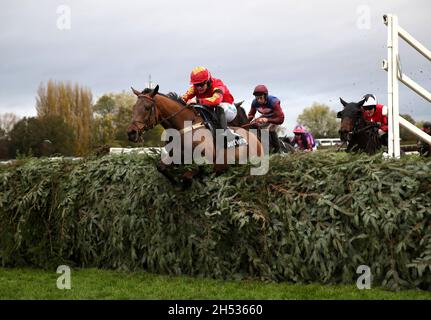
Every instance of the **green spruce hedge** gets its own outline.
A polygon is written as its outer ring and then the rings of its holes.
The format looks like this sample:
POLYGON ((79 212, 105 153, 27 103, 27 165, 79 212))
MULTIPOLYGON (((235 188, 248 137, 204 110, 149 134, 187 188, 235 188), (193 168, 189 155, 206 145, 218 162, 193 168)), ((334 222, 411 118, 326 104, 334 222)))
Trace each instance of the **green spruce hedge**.
POLYGON ((175 188, 156 170, 154 157, 134 155, 115 155, 78 161, 34 159, 0 169, 0 261, 2 266, 28 266, 52 268, 64 263, 75 267, 92 267, 137 270, 176 275, 185 274, 227 279, 256 278, 273 281, 336 283, 355 283, 359 275, 355 272, 360 265, 370 266, 373 277, 372 286, 381 285, 393 289, 417 287, 431 289, 431 161, 415 157, 407 157, 400 160, 383 160, 381 156, 352 155, 319 152, 310 154, 295 154, 287 157, 271 156, 269 173, 263 176, 250 176, 248 165, 233 167, 225 174, 216 177, 207 167, 207 174, 194 182, 190 188, 182 192, 175 188))

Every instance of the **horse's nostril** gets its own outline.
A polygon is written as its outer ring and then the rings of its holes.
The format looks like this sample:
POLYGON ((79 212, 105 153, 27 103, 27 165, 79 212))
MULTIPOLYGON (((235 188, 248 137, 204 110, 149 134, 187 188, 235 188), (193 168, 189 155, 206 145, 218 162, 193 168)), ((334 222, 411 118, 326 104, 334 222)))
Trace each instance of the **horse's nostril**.
POLYGON ((128 134, 128 137, 129 141, 135 141, 136 139, 136 131, 132 130, 134 131, 130 131, 126 134, 128 134))

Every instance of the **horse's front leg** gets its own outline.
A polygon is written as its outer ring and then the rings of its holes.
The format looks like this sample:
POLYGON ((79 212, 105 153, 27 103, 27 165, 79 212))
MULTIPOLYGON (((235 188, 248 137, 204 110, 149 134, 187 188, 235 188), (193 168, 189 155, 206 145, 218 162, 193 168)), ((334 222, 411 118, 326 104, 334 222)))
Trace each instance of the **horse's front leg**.
POLYGON ((157 165, 157 170, 167 178, 173 185, 177 185, 178 183, 175 178, 170 169, 171 169, 171 165, 169 165, 165 163, 162 161, 160 161, 157 165))
POLYGON ((361 149, 360 145, 359 145, 357 140, 355 139, 351 139, 349 142, 347 147, 346 150, 347 153, 360 151, 361 149))
POLYGON ((230 167, 226 164, 214 164, 213 166, 213 170, 216 174, 218 176, 226 172, 229 168, 230 167))
POLYGON ((192 185, 193 179, 203 174, 203 169, 199 166, 198 168, 193 170, 189 170, 183 174, 182 179, 182 186, 183 190, 188 188, 192 185))

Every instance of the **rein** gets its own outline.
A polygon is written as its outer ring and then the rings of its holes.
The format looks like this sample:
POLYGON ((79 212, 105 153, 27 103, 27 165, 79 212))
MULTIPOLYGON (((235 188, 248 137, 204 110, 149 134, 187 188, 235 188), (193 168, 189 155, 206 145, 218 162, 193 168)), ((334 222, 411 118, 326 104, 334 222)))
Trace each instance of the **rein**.
MULTIPOLYGON (((349 139, 343 142, 339 147, 337 151, 337 152, 345 145, 351 141, 352 137, 353 136, 369 130, 369 129, 377 127, 375 123, 371 123, 359 129, 356 128, 358 127, 360 119, 362 118, 357 118, 353 127, 353 129, 352 131, 348 133, 349 137, 349 139)), ((371 142, 374 142, 370 139, 366 139, 368 140, 366 145, 365 149, 368 149, 370 145, 371 142)), ((371 133, 370 131, 369 135, 371 138, 371 133)))
POLYGON ((353 135, 361 133, 368 130, 376 125, 373 123, 370 124, 365 126, 365 127, 358 129, 357 128, 359 124, 360 118, 357 118, 353 127, 353 130, 349 132, 348 131, 349 136, 353 136, 353 135))
POLYGON ((370 124, 362 128, 355 131, 354 132, 354 133, 358 134, 356 133, 360 133, 376 126, 375 124, 370 124))
POLYGON ((251 126, 255 124, 249 123, 242 125, 241 128, 246 128, 251 126))
POLYGON ((187 105, 176 112, 165 118, 161 118, 161 120, 158 120, 159 117, 157 106, 154 98, 151 97, 146 95, 142 95, 138 97, 142 97, 147 99, 151 101, 152 103, 149 109, 151 109, 150 112, 149 117, 150 119, 153 114, 156 114, 155 120, 156 120, 153 126, 149 127, 148 127, 144 130, 144 128, 147 124, 145 122, 139 121, 134 121, 131 123, 137 126, 139 132, 143 131, 152 129, 153 128, 158 124, 163 122, 167 123, 167 119, 168 120, 176 116, 183 111, 190 107, 192 105, 187 105), (141 124, 143 125, 141 128, 136 124, 141 124))

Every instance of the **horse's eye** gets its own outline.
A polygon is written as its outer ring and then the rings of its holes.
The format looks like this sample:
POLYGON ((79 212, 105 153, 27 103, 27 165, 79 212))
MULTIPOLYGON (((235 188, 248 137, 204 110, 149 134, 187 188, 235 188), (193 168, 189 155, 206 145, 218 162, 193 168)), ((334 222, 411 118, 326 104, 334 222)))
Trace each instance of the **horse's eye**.
POLYGON ((342 118, 342 111, 341 111, 337 113, 337 118, 342 118))

